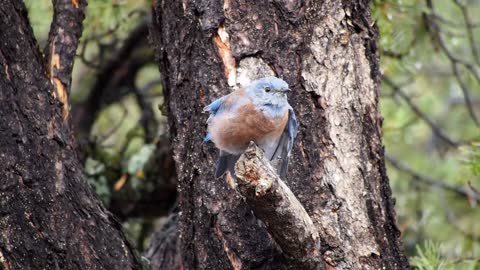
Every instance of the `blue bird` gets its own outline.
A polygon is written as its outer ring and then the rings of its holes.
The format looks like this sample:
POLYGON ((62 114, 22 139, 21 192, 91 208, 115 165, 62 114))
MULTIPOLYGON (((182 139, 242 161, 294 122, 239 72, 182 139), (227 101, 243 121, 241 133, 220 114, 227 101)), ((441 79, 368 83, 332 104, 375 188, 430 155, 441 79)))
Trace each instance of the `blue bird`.
POLYGON ((291 150, 293 145, 293 141, 297 134, 298 126, 294 111, 288 102, 286 93, 290 90, 288 85, 284 80, 274 77, 266 77, 252 82, 248 87, 239 89, 214 101, 204 108, 204 112, 209 112, 210 116, 207 121, 208 127, 208 132, 204 139, 203 144, 211 140, 220 151, 220 155, 215 172, 215 178, 221 177, 227 170, 234 174, 234 166, 239 157, 253 140, 263 151, 272 164, 277 164, 277 172, 281 178, 285 179, 291 150))

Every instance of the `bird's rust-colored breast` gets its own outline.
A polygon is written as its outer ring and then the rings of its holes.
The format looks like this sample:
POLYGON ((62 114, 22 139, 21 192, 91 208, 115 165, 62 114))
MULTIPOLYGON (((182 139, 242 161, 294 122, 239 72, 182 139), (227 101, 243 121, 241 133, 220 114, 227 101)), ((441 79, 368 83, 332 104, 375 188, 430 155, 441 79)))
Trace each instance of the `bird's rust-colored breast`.
POLYGON ((238 108, 233 112, 225 113, 211 125, 213 138, 212 139, 218 148, 225 150, 232 153, 242 153, 248 145, 250 141, 255 141, 257 144, 266 139, 280 137, 288 120, 288 111, 283 117, 276 119, 269 119, 260 111, 256 109, 253 103, 250 102, 238 108))

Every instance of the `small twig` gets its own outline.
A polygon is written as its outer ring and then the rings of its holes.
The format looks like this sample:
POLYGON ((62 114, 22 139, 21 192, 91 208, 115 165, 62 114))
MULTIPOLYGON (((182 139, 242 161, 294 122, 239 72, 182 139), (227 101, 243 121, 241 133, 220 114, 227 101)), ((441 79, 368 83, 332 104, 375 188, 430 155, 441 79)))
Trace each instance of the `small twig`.
POLYGON ((111 129, 104 134, 100 135, 102 137, 97 139, 98 144, 102 145, 104 143, 114 134, 115 134, 122 125, 123 124, 127 114, 128 114, 128 111, 126 107, 123 103, 121 103, 122 113, 122 114, 118 123, 118 124, 113 125, 111 129))
POLYGON ((140 122, 144 130, 144 138, 147 143, 152 141, 155 137, 158 124, 155 118, 155 115, 152 106, 148 94, 149 90, 161 82, 159 78, 158 80, 153 80, 140 90, 134 85, 134 81, 130 83, 130 87, 133 91, 136 97, 137 103, 140 108, 142 113, 140 118, 140 122))
POLYGON ((447 47, 441 35, 440 27, 433 18, 432 16, 438 16, 434 8, 432 0, 426 0, 427 6, 430 10, 431 14, 425 16, 427 24, 427 31, 429 32, 445 54, 449 60, 455 64, 458 63, 464 65, 468 70, 475 78, 480 83, 480 75, 478 71, 474 65, 454 55, 447 47))
POLYGON ((480 263, 480 257, 466 257, 464 258, 457 258, 449 262, 449 264, 459 264, 467 262, 475 262, 480 263))
POLYGON ((407 165, 402 163, 394 157, 386 153, 385 156, 386 160, 394 167, 398 170, 405 173, 409 175, 414 179, 421 182, 432 186, 439 187, 454 193, 462 197, 480 202, 480 194, 477 194, 468 189, 450 184, 443 180, 434 178, 427 175, 423 175, 417 172, 411 168, 407 165))
POLYGON ((444 193, 442 190, 439 194, 440 196, 440 201, 442 205, 443 210, 444 209, 447 220, 450 225, 461 233, 466 237, 473 241, 478 241, 480 237, 480 235, 478 235, 465 229, 460 226, 457 221, 458 219, 454 211, 450 208, 444 193))
POLYGON ((466 6, 458 0, 455 0, 454 3, 458 6, 462 13, 466 27, 466 30, 470 45, 471 52, 474 59, 477 64, 480 65, 480 58, 478 50, 476 43, 474 39, 473 28, 474 24, 472 23, 466 6))
POLYGON ((414 113, 425 122, 436 135, 443 140, 453 147, 457 147, 461 145, 461 143, 451 138, 443 132, 441 128, 429 118, 429 116, 422 111, 410 98, 408 95, 403 92, 401 88, 394 83, 389 77, 383 75, 383 80, 387 85, 391 87, 395 94, 396 94, 403 99, 414 113))
MULTIPOLYGON (((467 86, 462 79, 458 70, 458 64, 465 66, 470 73, 475 77, 478 82, 480 82, 480 76, 474 66, 466 61, 461 59, 453 54, 447 47, 441 35, 440 26, 433 20, 431 16, 436 16, 436 13, 433 4, 432 0, 427 0, 427 7, 430 8, 432 15, 428 15, 426 16, 428 28, 427 29, 439 46, 444 53, 451 62, 453 72, 457 81, 458 82, 464 96, 468 111, 472 119, 477 126, 480 127, 480 122, 477 117, 473 109, 471 100, 469 90, 467 86)), ((469 37, 470 45, 473 57, 477 63, 480 62, 478 58, 478 52, 474 43, 473 36, 471 28, 471 23, 466 12, 465 7, 456 1, 455 2, 461 9, 464 16, 465 23, 467 24, 467 33, 469 37)))
MULTIPOLYGON (((430 14, 431 18, 441 23, 455 28, 461 27, 465 26, 461 23, 458 23, 447 19, 437 14, 430 14)), ((477 24, 472 23, 470 25, 472 29, 475 28, 480 27, 480 23, 475 23, 477 24)))
POLYGON ((474 111, 473 104, 468 87, 461 77, 458 67, 456 63, 452 63, 452 68, 457 81, 463 93, 464 98, 467 109, 470 115, 470 116, 477 127, 480 127, 480 122, 474 111))
POLYGON ((269 161, 264 157, 264 153, 252 141, 247 149, 237 162, 235 166, 235 171, 239 193, 243 195, 257 217, 265 224, 267 229, 277 243, 283 251, 293 268, 291 269, 325 269, 320 250, 320 241, 318 232, 315 227, 312 220, 304 208, 295 196, 275 172, 269 161))

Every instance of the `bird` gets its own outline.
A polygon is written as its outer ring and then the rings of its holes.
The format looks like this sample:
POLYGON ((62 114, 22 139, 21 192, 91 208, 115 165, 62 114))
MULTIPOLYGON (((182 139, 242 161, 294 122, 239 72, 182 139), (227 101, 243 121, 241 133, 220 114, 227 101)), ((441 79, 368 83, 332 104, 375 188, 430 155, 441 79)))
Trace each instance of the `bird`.
POLYGON ((228 171, 234 176, 234 165, 251 141, 263 150, 271 164, 276 164, 276 171, 281 179, 285 179, 291 151, 293 146, 293 142, 298 132, 298 123, 293 109, 288 102, 286 93, 290 91, 289 85, 283 80, 274 76, 257 79, 253 81, 247 86, 243 88, 239 88, 231 93, 215 100, 208 105, 204 107, 203 111, 210 114, 207 123, 207 133, 202 144, 212 141, 220 153, 215 172, 215 178, 221 177, 228 171))

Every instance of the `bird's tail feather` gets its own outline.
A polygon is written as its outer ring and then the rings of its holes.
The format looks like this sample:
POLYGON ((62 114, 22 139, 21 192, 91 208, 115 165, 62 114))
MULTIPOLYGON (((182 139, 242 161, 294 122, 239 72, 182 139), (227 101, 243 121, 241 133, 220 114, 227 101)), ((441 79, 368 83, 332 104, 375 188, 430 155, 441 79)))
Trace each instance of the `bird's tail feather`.
POLYGON ((241 155, 236 155, 230 154, 224 151, 222 151, 221 150, 219 159, 217 163, 215 174, 215 178, 219 178, 224 175, 227 170, 230 171, 231 175, 234 175, 234 168, 235 164, 239 158, 240 156, 241 155))

